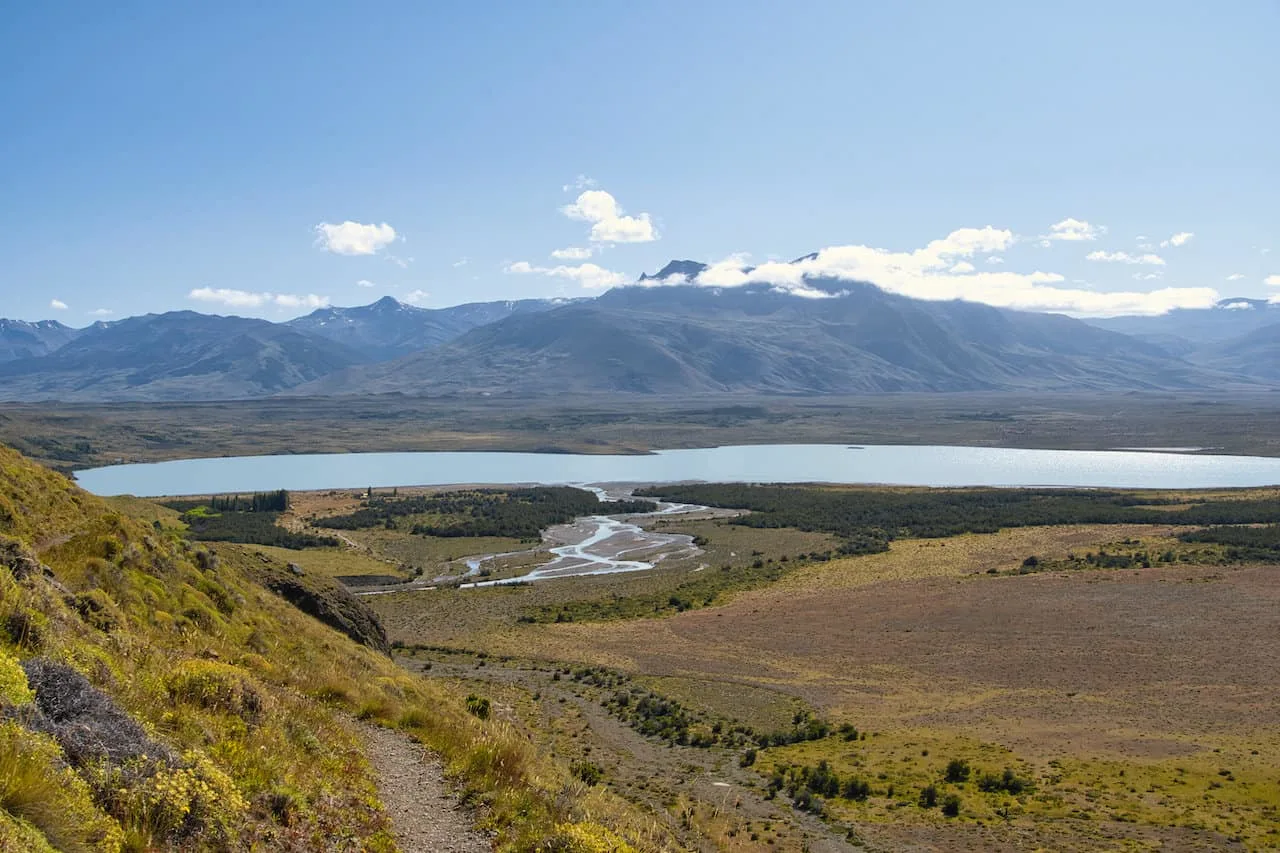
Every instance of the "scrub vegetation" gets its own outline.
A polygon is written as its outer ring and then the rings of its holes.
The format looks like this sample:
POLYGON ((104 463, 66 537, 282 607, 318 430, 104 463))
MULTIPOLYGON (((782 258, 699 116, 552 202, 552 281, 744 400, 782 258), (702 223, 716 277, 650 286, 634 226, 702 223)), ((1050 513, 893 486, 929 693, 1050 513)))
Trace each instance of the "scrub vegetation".
POLYGON ((0 849, 49 850, 396 849, 354 718, 389 727, 439 753, 458 790, 498 849, 643 850, 668 848, 661 831, 633 807, 601 788, 586 786, 568 767, 533 749, 515 719, 469 712, 466 690, 408 673, 379 650, 373 636, 335 630, 325 623, 345 612, 375 626, 378 619, 359 602, 251 547, 232 543, 202 544, 155 519, 137 519, 76 488, 65 479, 0 446, 0 809, 0 849))
POLYGON ((663 529, 693 534, 704 550, 702 560, 612 579, 578 578, 513 588, 380 596, 372 600, 409 665, 463 681, 478 695, 494 695, 551 730, 544 749, 579 763, 596 784, 665 813, 673 827, 727 850, 832 848, 1005 850, 1272 849, 1280 844, 1280 739, 1280 671, 1277 667, 1276 491, 950 490, 702 485, 652 488, 649 494, 748 510, 738 517, 696 521, 656 519, 663 529), (840 554, 841 544, 874 532, 874 553, 840 554))

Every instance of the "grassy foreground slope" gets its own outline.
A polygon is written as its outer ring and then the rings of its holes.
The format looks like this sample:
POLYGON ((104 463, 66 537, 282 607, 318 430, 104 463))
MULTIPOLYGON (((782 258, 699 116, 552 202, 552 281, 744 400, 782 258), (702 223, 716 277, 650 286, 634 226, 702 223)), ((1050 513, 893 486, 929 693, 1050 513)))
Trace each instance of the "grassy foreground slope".
MULTIPOLYGON (((528 747, 526 737, 498 714, 481 721, 449 686, 406 673, 381 653, 307 615, 276 593, 283 572, 302 585, 311 582, 250 545, 193 546, 158 516, 142 520, 80 490, 62 477, 0 445, 0 850, 152 850, 156 849, 395 850, 395 845, 353 717, 398 728, 438 752, 498 849, 574 851, 666 849, 671 845, 649 821, 599 789, 591 789, 528 747)), ((323 614, 341 594, 319 577, 308 599, 323 614)))

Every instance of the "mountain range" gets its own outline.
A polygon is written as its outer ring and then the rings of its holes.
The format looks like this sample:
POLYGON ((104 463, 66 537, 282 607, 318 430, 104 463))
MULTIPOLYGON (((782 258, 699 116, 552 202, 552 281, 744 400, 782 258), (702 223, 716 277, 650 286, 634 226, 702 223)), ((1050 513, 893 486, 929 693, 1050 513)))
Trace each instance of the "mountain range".
POLYGON ((1209 309, 1176 311, 1157 317, 1121 317, 1087 322, 1060 315, 1016 311, 959 301, 922 301, 887 292, 865 282, 810 279, 804 296, 760 284, 724 289, 688 284, 705 266, 685 259, 593 299, 503 301, 424 310, 387 297, 362 308, 324 308, 285 323, 182 311, 136 317, 75 330, 53 321, 34 323, 0 320, 0 400, 230 400, 273 395, 634 393, 675 395, 738 392, 793 394, 977 391, 1255 390, 1280 387, 1280 306, 1258 300, 1228 299, 1209 309))

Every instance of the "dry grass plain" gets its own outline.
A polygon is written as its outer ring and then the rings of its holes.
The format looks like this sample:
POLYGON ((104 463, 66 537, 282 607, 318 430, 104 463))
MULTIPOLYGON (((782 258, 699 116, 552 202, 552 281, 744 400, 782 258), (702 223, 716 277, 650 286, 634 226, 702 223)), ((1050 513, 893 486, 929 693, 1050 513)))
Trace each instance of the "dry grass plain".
MULTIPOLYGON (((832 801, 830 814, 872 848, 899 850, 1280 849, 1280 570, 1264 566, 1217 566, 1009 574, 1031 553, 1047 559, 1133 537, 1158 546, 1173 528, 1077 526, 896 542, 888 553, 810 564, 763 588, 741 593, 725 604, 663 618, 599 623, 494 626, 453 641, 492 653, 603 665, 630 672, 686 702, 732 718, 781 714, 790 702, 803 702, 834 722, 850 722, 872 736, 851 746, 838 738, 764 750, 757 769, 828 760, 838 772, 865 774, 877 792, 865 803, 832 801), (973 783, 940 787, 961 796, 961 817, 952 819, 914 805, 919 788, 938 780, 951 758, 967 759, 978 772, 1012 768, 1035 783, 1032 792, 1017 797, 979 792, 973 783)), ((399 609, 388 613, 392 635, 407 640, 412 630, 399 609)))

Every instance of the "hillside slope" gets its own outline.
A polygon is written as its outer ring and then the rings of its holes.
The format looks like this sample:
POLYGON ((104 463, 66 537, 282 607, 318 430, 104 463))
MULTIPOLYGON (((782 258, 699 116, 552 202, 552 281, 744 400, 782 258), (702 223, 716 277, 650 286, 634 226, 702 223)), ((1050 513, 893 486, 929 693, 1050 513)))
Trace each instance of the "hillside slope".
POLYGON ((1280 303, 1259 299, 1233 297, 1221 300, 1213 307, 1194 309, 1175 309, 1163 315, 1151 316, 1126 316, 1092 319, 1087 322, 1098 327, 1151 340, 1180 340, 1193 347, 1222 343, 1280 322, 1280 303))
POLYGON ((1280 381, 1280 322, 1254 330, 1239 337, 1198 350, 1193 357, 1212 368, 1275 383, 1280 381))
POLYGON ((363 357, 342 345, 261 320, 203 315, 195 312, 183 311, 131 318, 90 328, 62 347, 45 356, 0 363, 0 399, 25 400, 136 400, 221 399, 255 397, 277 392, 362 361, 363 357))
POLYGON ((476 800, 499 849, 531 850, 536 842, 563 840, 559 850, 587 850, 572 839, 596 839, 619 850, 633 849, 587 813, 629 819, 630 812, 605 795, 570 785, 568 772, 536 754, 509 723, 480 720, 464 712, 462 699, 442 684, 410 675, 377 650, 362 646, 305 614, 255 580, 285 568, 248 546, 196 547, 156 516, 149 522, 125 514, 0 446, 0 718, 0 850, 394 850, 394 844, 352 716, 403 729, 439 753, 476 800))

